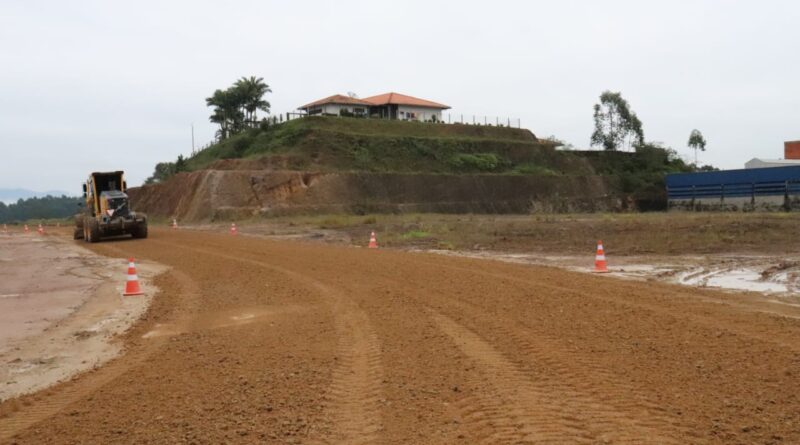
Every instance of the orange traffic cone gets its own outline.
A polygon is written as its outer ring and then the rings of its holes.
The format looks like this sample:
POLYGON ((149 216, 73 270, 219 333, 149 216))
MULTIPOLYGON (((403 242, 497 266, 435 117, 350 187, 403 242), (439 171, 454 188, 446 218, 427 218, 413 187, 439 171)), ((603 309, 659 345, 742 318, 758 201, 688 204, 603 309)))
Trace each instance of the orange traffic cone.
POLYGON ((41 223, 40 225, 39 223, 37 231, 40 235, 44 235, 45 231, 41 223))
POLYGON ((231 224, 230 233, 232 235, 237 235, 237 231, 236 224, 234 223, 231 224))
POLYGON ((142 295, 143 293, 139 285, 138 278, 135 266, 134 259, 130 257, 129 261, 126 284, 124 289, 123 296, 127 296, 142 295))
POLYGON ((177 229, 178 227, 177 222, 175 218, 173 218, 172 221, 171 228, 173 229, 177 229))
POLYGON ((368 248, 378 248, 378 246, 375 233, 376 232, 372 231, 370 237, 368 248))
POLYGON ((595 267, 594 272, 599 273, 604 273, 608 272, 606 259, 603 246, 602 241, 598 241, 596 256, 595 261, 595 267))
POLYGON ((27 224, 25 224, 24 227, 24 233, 29 233, 29 228, 27 224))

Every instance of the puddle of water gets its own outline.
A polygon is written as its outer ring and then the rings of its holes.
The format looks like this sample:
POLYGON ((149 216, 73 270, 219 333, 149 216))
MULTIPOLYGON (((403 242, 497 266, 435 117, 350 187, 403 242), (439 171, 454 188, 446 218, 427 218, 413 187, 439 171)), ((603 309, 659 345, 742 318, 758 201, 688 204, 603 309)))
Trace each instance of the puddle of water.
POLYGON ((768 281, 760 281, 761 277, 759 273, 751 270, 741 269, 726 272, 709 277, 708 282, 708 286, 727 288, 732 288, 750 290, 761 292, 788 292, 787 286, 779 283, 768 281))
MULTIPOLYGON (((760 292, 766 294, 792 294, 797 292, 796 276, 797 272, 779 272, 764 280, 760 272, 768 265, 775 264, 777 259, 770 257, 752 257, 730 256, 728 263, 735 261, 740 263, 735 270, 729 266, 698 266, 708 261, 708 257, 696 256, 679 257, 685 263, 675 263, 675 258, 670 261, 657 264, 644 264, 626 263, 610 267, 611 276, 629 279, 647 279, 653 277, 663 281, 676 282, 682 285, 700 287, 713 287, 732 290, 760 292), (742 267, 755 263, 754 268, 742 267)), ((499 252, 465 252, 431 249, 426 252, 452 256, 475 258, 485 258, 509 262, 536 265, 549 265, 563 268, 570 271, 587 273, 592 271, 591 261, 572 256, 537 255, 516 253, 510 254, 499 252)))
POLYGON ((760 273, 752 269, 740 268, 741 269, 708 271, 703 269, 697 269, 682 273, 678 277, 678 281, 682 284, 689 285, 714 287, 727 289, 751 291, 766 293, 781 293, 790 292, 786 284, 774 281, 762 281, 760 273))

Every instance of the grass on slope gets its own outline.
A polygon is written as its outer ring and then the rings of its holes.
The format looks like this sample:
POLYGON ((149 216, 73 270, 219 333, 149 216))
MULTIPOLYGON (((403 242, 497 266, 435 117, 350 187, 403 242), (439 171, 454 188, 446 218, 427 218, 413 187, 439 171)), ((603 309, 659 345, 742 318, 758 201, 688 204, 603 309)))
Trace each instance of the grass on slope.
POLYGON ((559 174, 591 174, 591 166, 578 156, 557 152, 551 142, 540 142, 527 130, 506 128, 347 118, 315 117, 294 120, 265 129, 254 129, 230 138, 203 151, 188 160, 188 169, 193 170, 205 168, 220 159, 268 157, 280 160, 279 164, 297 170, 343 171, 462 173, 559 174))
POLYGON ((353 134, 384 136, 410 136, 408 137, 475 139, 509 140, 529 142, 533 142, 537 140, 533 133, 526 129, 521 129, 505 127, 456 124, 435 124, 412 121, 349 118, 325 117, 314 117, 303 120, 300 124, 310 128, 335 131, 353 134))

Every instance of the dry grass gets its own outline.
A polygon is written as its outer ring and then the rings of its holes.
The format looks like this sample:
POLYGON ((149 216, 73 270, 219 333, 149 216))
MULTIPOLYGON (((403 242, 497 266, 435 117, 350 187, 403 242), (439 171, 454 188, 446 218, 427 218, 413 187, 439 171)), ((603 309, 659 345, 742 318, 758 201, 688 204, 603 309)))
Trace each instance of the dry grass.
POLYGON ((350 236, 356 244, 363 238, 365 244, 371 230, 377 231, 381 245, 400 247, 417 247, 459 249, 486 249, 508 251, 538 251, 552 253, 579 253, 593 250, 597 240, 603 240, 607 250, 616 254, 647 254, 768 253, 797 252, 800 248, 800 237, 796 236, 800 218, 798 213, 624 213, 620 214, 514 215, 452 215, 430 214, 374 215, 363 216, 347 215, 334 215, 267 219, 269 225, 292 228, 297 231, 320 229, 332 230, 350 236))

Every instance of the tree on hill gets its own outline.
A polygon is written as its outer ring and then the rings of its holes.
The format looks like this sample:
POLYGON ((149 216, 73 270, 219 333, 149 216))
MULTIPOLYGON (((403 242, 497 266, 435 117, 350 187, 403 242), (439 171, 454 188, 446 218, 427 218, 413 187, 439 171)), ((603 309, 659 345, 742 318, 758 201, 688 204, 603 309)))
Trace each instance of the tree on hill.
POLYGON ((162 162, 155 165, 154 173, 150 177, 145 180, 145 184, 151 184, 160 182, 164 181, 172 176, 176 173, 175 164, 174 162, 162 162))
POLYGON ((209 118, 211 122, 218 124, 220 128, 217 133, 218 139, 223 140, 249 127, 254 127, 257 123, 257 114, 259 110, 269 113, 270 109, 270 103, 264 99, 264 95, 271 92, 270 87, 259 77, 252 76, 239 79, 231 86, 224 90, 217 89, 206 101, 207 106, 213 107, 213 112, 209 118))
POLYGON ((627 149, 644 143, 644 136, 641 122, 638 117, 631 109, 627 101, 618 92, 604 91, 600 97, 600 103, 594 105, 594 113, 595 129, 591 137, 591 146, 602 146, 605 150, 614 151, 621 149, 627 149))
POLYGON ((705 151, 706 141, 704 137, 700 131, 696 129, 693 129, 688 140, 687 145, 690 148, 694 149, 695 157, 695 165, 697 165, 697 150, 705 151))
POLYGON ((242 100, 237 97, 238 92, 230 88, 226 90, 216 90, 211 97, 205 99, 208 106, 214 107, 213 112, 209 119, 212 122, 220 125, 220 129, 217 134, 219 139, 227 139, 230 135, 239 131, 243 126, 244 114, 241 110, 242 104, 242 100))
POLYGON ((183 172, 187 170, 186 160, 181 153, 174 164, 174 170, 176 173, 183 172))
POLYGON ((188 171, 187 159, 181 154, 179 154, 175 162, 162 162, 156 164, 153 174, 145 180, 144 184, 152 184, 162 182, 180 172, 188 171))
POLYGON ((244 102, 243 107, 246 114, 245 118, 250 126, 254 126, 257 121, 257 111, 260 110, 269 113, 270 109, 270 103, 264 99, 264 94, 272 92, 269 86, 263 82, 263 78, 257 78, 253 75, 248 78, 243 77, 234 84, 234 88, 239 91, 244 102))

